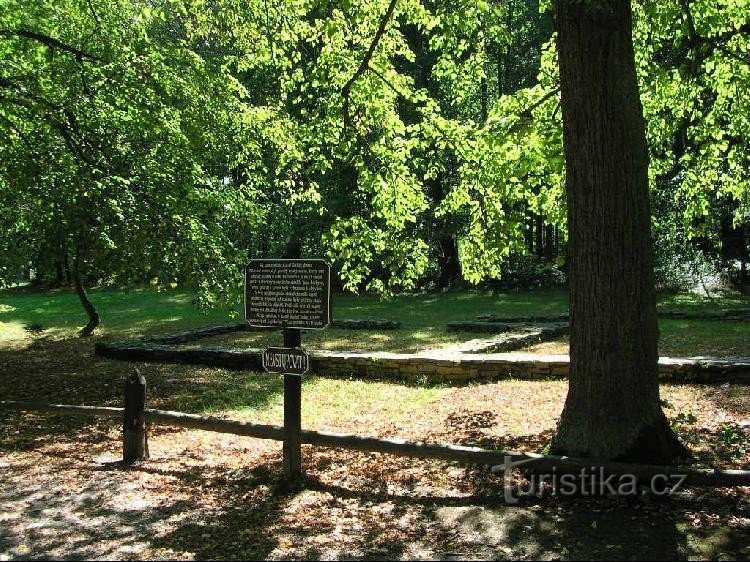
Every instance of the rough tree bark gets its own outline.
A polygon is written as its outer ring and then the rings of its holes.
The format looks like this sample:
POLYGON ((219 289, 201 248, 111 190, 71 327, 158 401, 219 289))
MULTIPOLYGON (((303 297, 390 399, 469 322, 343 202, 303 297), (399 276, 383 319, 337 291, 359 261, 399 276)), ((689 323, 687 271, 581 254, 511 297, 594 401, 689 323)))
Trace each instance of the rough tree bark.
POLYGON ((568 396, 551 449, 552 454, 670 465, 689 455, 677 439, 660 407, 657 365, 657 323, 651 247, 648 190, 648 158, 643 117, 634 64, 630 0, 556 0, 555 5, 562 101, 570 259, 570 379, 568 396))
POLYGON ((145 408, 147 386, 145 378, 136 368, 126 381, 125 388, 125 405, 123 415, 123 462, 127 463, 149 458, 148 439, 145 417, 145 408))

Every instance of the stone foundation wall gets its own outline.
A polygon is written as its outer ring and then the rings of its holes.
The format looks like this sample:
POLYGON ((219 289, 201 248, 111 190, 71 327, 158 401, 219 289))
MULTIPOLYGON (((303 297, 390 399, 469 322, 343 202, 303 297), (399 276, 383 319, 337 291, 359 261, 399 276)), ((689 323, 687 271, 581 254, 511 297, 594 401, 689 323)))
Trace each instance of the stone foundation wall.
MULTIPOLYGON (((493 380, 511 378, 527 380, 562 379, 568 376, 569 358, 564 355, 543 355, 519 353, 490 353, 486 354, 445 352, 437 350, 415 354, 334 352, 324 351, 311 352, 311 372, 328 376, 352 376, 360 378, 414 380, 425 379, 432 382, 465 382, 475 380, 493 380)), ((260 350, 235 350, 217 347, 197 349, 186 349, 176 346, 132 342, 123 344, 97 344, 96 352, 104 357, 132 361, 147 361, 198 364, 241 370, 261 370, 260 350)), ((660 377, 666 381, 711 383, 724 382, 750 384, 750 359, 724 360, 661 358, 659 362, 660 377)))
MULTIPOLYGON (((312 357, 312 369, 319 373, 329 375, 355 376, 366 378, 390 378, 413 379, 426 378, 431 381, 452 381, 491 380, 513 378, 528 380, 563 379, 568 377, 569 360, 567 355, 542 355, 519 353, 465 354, 446 356, 438 354, 389 354, 385 353, 359 354, 339 352, 316 352, 312 357)), ((662 380, 678 382, 729 382, 745 384, 750 383, 750 359, 732 361, 661 358, 659 362, 659 373, 662 380)))

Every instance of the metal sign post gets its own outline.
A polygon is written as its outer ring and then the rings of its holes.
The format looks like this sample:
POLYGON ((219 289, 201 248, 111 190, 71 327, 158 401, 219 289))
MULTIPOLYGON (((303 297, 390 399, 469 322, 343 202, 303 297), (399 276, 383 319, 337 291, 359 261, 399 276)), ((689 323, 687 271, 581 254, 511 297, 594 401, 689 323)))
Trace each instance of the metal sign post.
MULTIPOLYGON (((302 477, 301 460, 301 389, 302 377, 299 375, 284 373, 284 427, 283 462, 284 476, 286 480, 297 480, 302 477)), ((299 348, 301 344, 301 330, 293 328, 283 329, 284 347, 289 348, 299 348)))
POLYGON ((282 328, 284 348, 269 347, 263 353, 263 366, 266 371, 284 374, 284 427, 283 460, 284 478, 288 481, 297 481, 302 477, 301 456, 301 394, 302 376, 309 368, 309 356, 301 347, 301 329, 325 329, 330 323, 330 265, 323 260, 286 259, 252 260, 245 269, 245 318, 253 326, 282 328))

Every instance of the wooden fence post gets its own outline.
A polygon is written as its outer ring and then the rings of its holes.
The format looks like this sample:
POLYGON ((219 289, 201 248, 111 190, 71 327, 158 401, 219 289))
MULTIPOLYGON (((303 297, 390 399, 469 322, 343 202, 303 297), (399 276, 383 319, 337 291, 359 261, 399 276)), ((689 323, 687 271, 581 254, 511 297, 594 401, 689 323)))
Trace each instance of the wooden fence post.
POLYGON ((146 379, 136 368, 128 378, 125 385, 125 399, 123 425, 123 462, 127 463, 143 459, 149 458, 145 417, 146 387, 146 379))

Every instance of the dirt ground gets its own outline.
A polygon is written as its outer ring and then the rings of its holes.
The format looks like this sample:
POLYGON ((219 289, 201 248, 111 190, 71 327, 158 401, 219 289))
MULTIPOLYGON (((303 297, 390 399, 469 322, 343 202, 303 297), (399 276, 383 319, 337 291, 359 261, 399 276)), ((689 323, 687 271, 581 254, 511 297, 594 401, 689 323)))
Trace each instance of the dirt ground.
MULTIPOLYGON (((149 441, 151 458, 132 466, 120 465, 120 425, 114 420, 2 412, 0 416, 0 560, 19 559, 396 559, 419 558, 458 559, 750 559, 750 488, 721 489, 687 488, 663 500, 652 496, 591 498, 550 496, 523 498, 516 505, 505 502, 503 481, 486 468, 303 446, 305 477, 302 487, 290 490, 281 486, 281 443, 198 431, 151 427, 149 441)), ((440 388, 418 414, 403 408, 384 409, 382 416, 351 403, 348 410, 316 417, 305 428, 539 452, 551 437, 565 397, 564 381, 500 381, 492 383, 440 388)), ((119 405, 122 382, 132 366, 93 356, 93 341, 37 339, 23 346, 0 348, 0 397, 78 404, 119 405)), ((662 393, 667 414, 702 466, 750 469, 748 438, 750 397, 745 386, 664 385, 662 393)), ((147 374, 151 407, 173 408, 184 391, 198 393, 235 373, 199 367, 141 364, 147 374)), ((408 397, 409 387, 397 387, 398 392, 408 397)), ((524 485, 517 475, 509 484, 524 485)))

